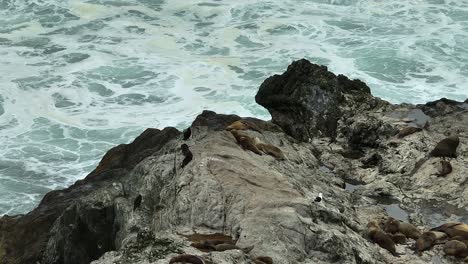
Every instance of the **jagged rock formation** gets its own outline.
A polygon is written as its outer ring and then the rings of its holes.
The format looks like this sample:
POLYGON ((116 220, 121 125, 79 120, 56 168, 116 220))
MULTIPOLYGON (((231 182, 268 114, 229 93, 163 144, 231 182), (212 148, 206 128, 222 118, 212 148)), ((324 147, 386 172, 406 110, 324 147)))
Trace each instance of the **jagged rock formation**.
POLYGON ((270 77, 261 86, 255 100, 271 112, 272 122, 249 118, 261 131, 245 131, 249 135, 280 148, 286 156, 285 161, 243 150, 224 128, 241 117, 205 111, 193 121, 191 139, 184 141, 180 132, 173 128, 147 130, 130 144, 117 146, 109 151, 90 175, 66 189, 47 194, 37 208, 27 215, 0 218, 0 263, 68 263, 168 263, 172 257, 183 253, 201 256, 208 263, 251 263, 256 256, 269 256, 276 263, 427 263, 438 258, 452 264, 461 261, 451 257, 445 257, 441 244, 417 256, 409 245, 397 245, 397 252, 403 255, 398 258, 371 242, 365 228, 368 221, 394 214, 386 201, 408 209, 410 221, 424 231, 435 226, 435 221, 441 218, 467 222, 468 188, 468 143, 468 102, 462 103, 444 99, 424 105, 393 105, 372 96, 368 87, 362 82, 328 72, 326 68, 301 60, 293 63, 283 75, 270 77), (435 144, 450 133, 459 134, 458 158, 450 160, 454 171, 443 177, 437 177, 437 158, 425 157, 435 144), (190 246, 189 235, 217 233, 232 236, 239 248, 254 248, 247 253, 237 250, 203 252, 190 246), (183 157, 179 146, 186 143, 194 156, 185 168, 180 167, 183 157), (408 125, 425 129, 399 139, 396 133, 408 125), (319 193, 323 193, 323 202, 312 202, 319 193), (352 193, 348 183, 361 184, 352 193))

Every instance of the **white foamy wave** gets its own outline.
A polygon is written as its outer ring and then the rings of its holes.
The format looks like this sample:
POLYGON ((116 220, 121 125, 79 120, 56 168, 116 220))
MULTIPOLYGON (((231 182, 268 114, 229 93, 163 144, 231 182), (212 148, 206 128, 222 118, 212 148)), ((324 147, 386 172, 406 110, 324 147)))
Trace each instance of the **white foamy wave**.
POLYGON ((4 143, 0 148, 0 213, 20 213, 32 209, 47 191, 66 186, 90 172, 104 152, 116 144, 129 142, 147 127, 175 126, 181 129, 189 125, 195 116, 205 109, 269 119, 268 113, 254 102, 254 96, 261 82, 270 75, 283 72, 291 61, 304 57, 316 63, 327 65, 332 71, 364 80, 376 95, 392 102, 422 103, 442 97, 463 100, 468 97, 466 82, 468 75, 468 3, 461 1, 445 1, 421 0, 413 1, 351 0, 275 1, 263 2, 243 0, 234 1, 130 0, 107 1, 101 0, 85 1, 16 1, 0 2, 0 72, 0 137, 4 143))

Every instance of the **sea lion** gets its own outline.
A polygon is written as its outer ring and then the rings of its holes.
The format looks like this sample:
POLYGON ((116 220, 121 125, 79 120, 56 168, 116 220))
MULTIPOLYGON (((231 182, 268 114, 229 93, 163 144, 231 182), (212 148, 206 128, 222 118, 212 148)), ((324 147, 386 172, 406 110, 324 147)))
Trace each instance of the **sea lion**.
POLYGON ((249 253, 253 248, 253 246, 248 247, 244 248, 241 248, 235 245, 227 243, 223 243, 215 246, 215 250, 217 251, 221 251, 234 250, 241 250, 245 252, 245 253, 249 253))
POLYGON ((390 235, 392 239, 395 243, 396 244, 405 244, 407 241, 406 236, 403 234, 398 232, 394 234, 392 234, 390 235))
POLYGON ((234 122, 228 126, 226 128, 227 131, 238 130, 249 130, 249 129, 262 133, 262 131, 257 125, 252 122, 245 120, 239 120, 234 122))
POLYGON ((456 151, 459 144, 459 137, 456 135, 452 135, 438 142, 434 149, 430 152, 430 156, 435 157, 443 157, 456 158, 456 151))
POLYGON ((403 222, 401 222, 391 217, 389 217, 385 224, 385 231, 390 233, 394 233, 398 231, 403 234, 408 238, 417 239, 421 236, 421 232, 413 225, 409 223, 403 222))
POLYGON ((451 240, 446 243, 445 242, 444 251, 447 255, 450 255, 458 257, 468 257, 468 248, 466 244, 460 241, 456 240, 451 240))
POLYGON ((422 131, 422 129, 418 127, 415 127, 410 126, 403 128, 398 132, 397 137, 399 138, 403 138, 409 135, 417 132, 422 131))
POLYGON ((193 159, 193 155, 189 148, 187 144, 182 144, 181 146, 181 150, 184 156, 185 157, 183 161, 182 160, 181 168, 183 168, 193 159))
POLYGON ((450 239, 451 240, 456 240, 460 241, 464 243, 468 246, 468 239, 465 238, 461 236, 455 236, 450 239))
POLYGON ((169 264, 176 263, 183 263, 200 264, 206 264, 204 260, 200 257, 195 255, 185 254, 184 254, 171 258, 169 264))
POLYGON ((394 233, 398 232, 399 222, 393 218, 391 217, 389 217, 386 222, 385 221, 384 228, 385 232, 393 234, 394 233))
POLYGON ((382 231, 378 225, 374 220, 367 225, 369 233, 369 236, 373 242, 377 243, 379 246, 387 250, 393 255, 397 257, 399 257, 399 255, 396 251, 395 243, 393 241, 389 235, 382 231))
POLYGON ((195 242, 191 244, 191 246, 200 250, 205 251, 214 251, 216 250, 215 245, 214 243, 211 243, 211 241, 202 241, 198 242, 195 242))
POLYGON ((454 222, 450 222, 442 225, 438 227, 431 229, 431 231, 438 231, 446 233, 450 238, 458 236, 464 239, 468 239, 468 225, 463 223, 454 222))
POLYGON ((273 261, 271 257, 265 256, 261 256, 257 257, 253 260, 255 264, 273 264, 273 261))
POLYGON ((256 147, 255 140, 252 138, 246 135, 240 133, 236 130, 231 130, 231 133, 235 138, 237 142, 244 150, 247 149, 259 155, 262 155, 262 152, 256 147))
POLYGON ((133 208, 133 212, 134 211, 138 208, 140 207, 142 200, 142 195, 139 194, 134 200, 133 208))
POLYGON ((445 160, 440 160, 438 164, 437 163, 437 167, 438 173, 436 174, 439 178, 440 177, 450 174, 452 171, 452 166, 450 162, 445 160))
POLYGON ((191 135, 191 127, 188 127, 187 129, 183 131, 183 140, 185 141, 189 139, 191 135))
POLYGON ((443 239, 447 237, 448 236, 444 233, 435 231, 427 231, 429 232, 424 232, 416 241, 416 253, 421 256, 423 251, 424 251, 432 247, 437 240, 443 239))
POLYGON ((285 157, 282 151, 277 147, 273 145, 263 142, 257 137, 254 138, 255 145, 258 149, 262 151, 266 154, 270 155, 276 158, 277 159, 281 160, 285 159, 285 157))

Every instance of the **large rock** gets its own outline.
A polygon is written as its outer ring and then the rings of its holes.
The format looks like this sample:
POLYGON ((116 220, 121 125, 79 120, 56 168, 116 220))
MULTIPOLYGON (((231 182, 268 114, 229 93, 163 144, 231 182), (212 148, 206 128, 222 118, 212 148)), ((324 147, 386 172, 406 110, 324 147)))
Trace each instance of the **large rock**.
POLYGON ((314 137, 321 136, 336 137, 338 121, 343 115, 343 111, 350 111, 343 108, 349 101, 350 105, 363 103, 367 104, 373 100, 365 101, 372 98, 369 87, 364 83, 359 80, 349 80, 346 76, 340 75, 337 76, 327 70, 327 67, 313 64, 306 60, 302 59, 294 62, 289 66, 286 72, 281 75, 275 75, 265 80, 261 86, 255 98, 256 102, 268 109, 272 117, 272 122, 277 124, 283 128, 288 134, 301 141, 308 141, 314 137))
POLYGON ((167 264, 171 258, 183 253, 201 256, 207 262, 219 264, 251 263, 256 256, 270 256, 275 264, 312 263, 392 263, 396 264, 442 262, 457 263, 456 259, 443 257, 443 245, 438 245, 421 256, 415 255, 409 245, 397 245, 397 251, 403 255, 398 259, 368 239, 366 228, 368 221, 390 216, 404 218, 425 231, 443 221, 465 221, 468 217, 468 178, 468 147, 467 143, 468 115, 466 104, 444 100, 424 105, 393 105, 372 96, 364 83, 328 72, 326 68, 302 60, 293 63, 283 75, 270 77, 263 83, 255 100, 268 108, 273 118, 272 122, 205 111, 192 122, 192 137, 187 141, 181 140, 180 132, 173 128, 147 130, 130 144, 117 146, 106 153, 98 166, 90 175, 66 189, 48 193, 36 209, 26 215, 1 217, 0 222, 0 263, 83 264, 148 263, 167 264), (268 155, 258 155, 239 146, 230 132, 223 130, 228 124, 244 118, 261 130, 242 132, 280 148, 287 159, 278 160, 268 155), (455 132, 460 136, 458 158, 451 160, 453 172, 443 177, 436 177, 438 158, 427 158, 427 153, 443 138, 455 132), (208 234, 217 237, 220 233, 231 236, 239 248, 254 247, 249 253, 238 250, 203 252, 190 246, 193 238, 208 234), (180 150, 181 144, 188 144, 194 158, 183 169, 180 165, 184 157, 180 150), (402 138, 395 136, 396 132, 410 125, 425 129, 402 138), (323 193, 323 202, 312 202, 319 193, 323 193))

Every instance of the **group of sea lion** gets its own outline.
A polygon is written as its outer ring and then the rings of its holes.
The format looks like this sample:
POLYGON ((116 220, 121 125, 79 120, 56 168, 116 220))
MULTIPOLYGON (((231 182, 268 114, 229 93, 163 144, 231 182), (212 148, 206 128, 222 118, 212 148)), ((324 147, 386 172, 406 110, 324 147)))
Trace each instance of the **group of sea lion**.
POLYGON ((262 133, 262 130, 256 125, 254 123, 247 120, 238 120, 226 127, 226 130, 231 132, 234 137, 239 145, 245 150, 249 150, 261 156, 264 153, 272 156, 279 160, 285 159, 283 152, 277 147, 271 144, 263 142, 257 137, 252 137, 239 131, 244 130, 253 130, 262 133))
POLYGON ((422 255, 422 252, 429 249, 436 244, 444 244, 444 251, 446 255, 450 255, 468 260, 468 224, 460 223, 447 223, 424 232, 422 232, 416 227, 410 223, 402 222, 391 217, 390 217, 384 222, 372 221, 367 224, 370 239, 381 247, 387 250, 394 256, 398 257, 402 254, 397 253, 396 250, 395 244, 407 244, 407 239, 410 238, 416 240, 415 244, 415 251, 418 255, 422 255))
MULTIPOLYGON (((192 241, 191 246, 198 249, 203 252, 209 252, 216 251, 220 252, 230 250, 240 250, 247 254, 253 249, 253 246, 243 248, 236 246, 236 240, 234 240, 229 236, 219 234, 205 235, 195 234, 186 237, 191 241, 192 241)), ((211 263, 200 256, 185 254, 181 254, 183 255, 176 256, 171 259, 169 263, 183 263, 202 264, 206 264, 211 263)), ((258 264, 273 264, 272 258, 267 256, 259 256, 252 259, 253 263, 258 264)))

